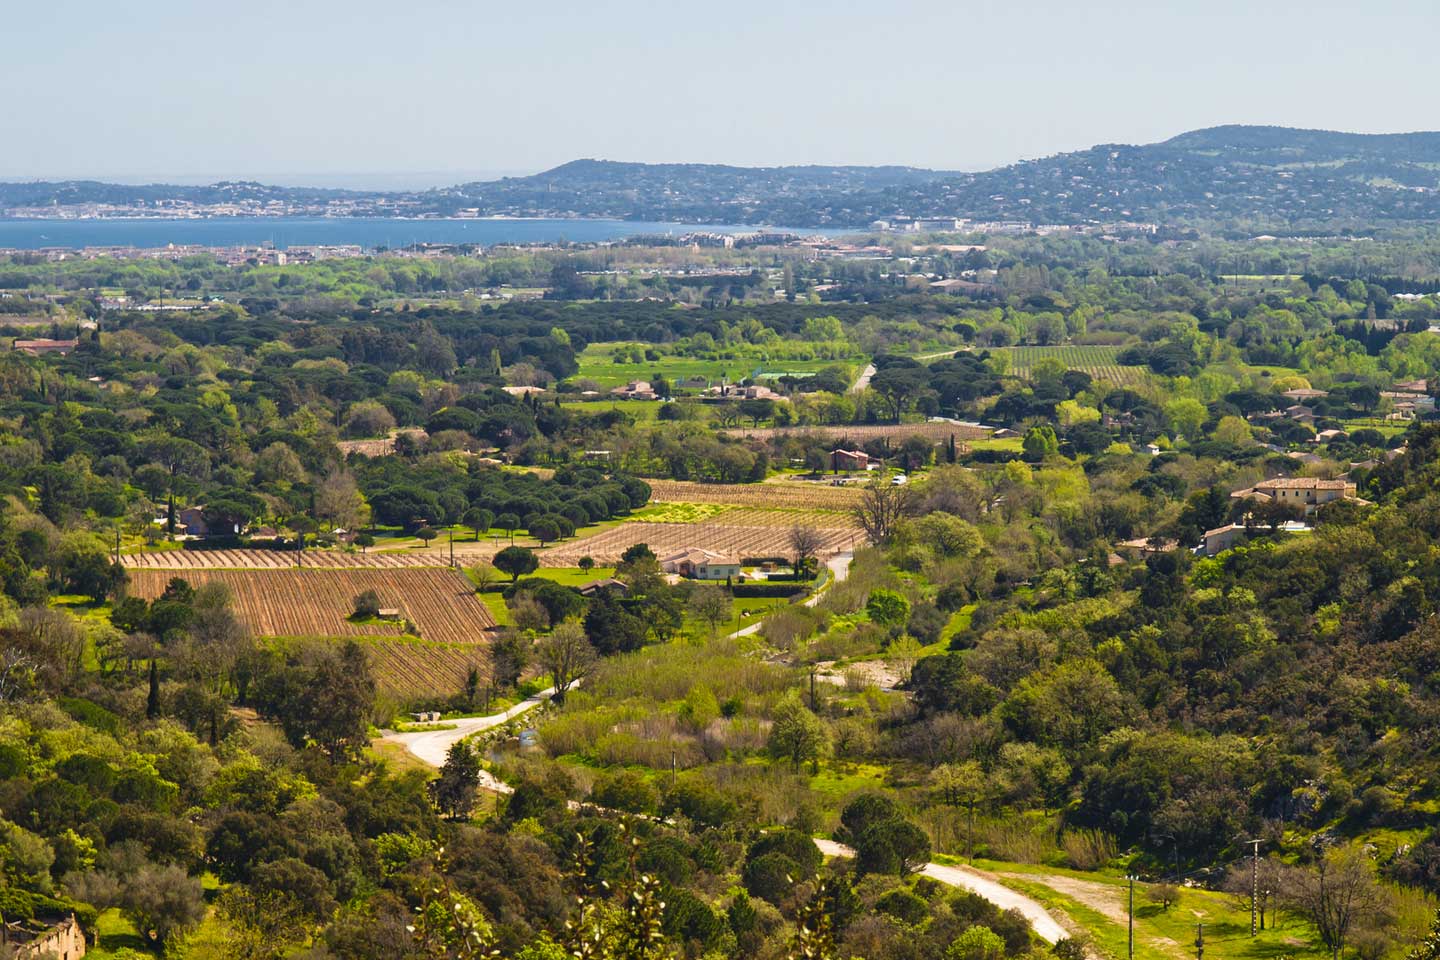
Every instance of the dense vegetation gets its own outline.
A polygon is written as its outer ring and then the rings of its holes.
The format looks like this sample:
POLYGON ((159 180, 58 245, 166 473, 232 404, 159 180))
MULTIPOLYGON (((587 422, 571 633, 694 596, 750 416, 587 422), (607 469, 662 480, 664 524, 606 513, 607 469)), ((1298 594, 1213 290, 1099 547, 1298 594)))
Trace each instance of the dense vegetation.
MULTIPOLYGON (((592 250, 420 263, 383 258, 291 268, 105 262, 0 264, 12 331, 78 337, 67 354, 0 356, 0 915, 41 922, 72 910, 105 950, 229 957, 864 957, 870 960, 985 960, 1043 952, 1023 916, 917 872, 929 861, 966 857, 1073 916, 1060 956, 1116 953, 1109 922, 1064 899, 1055 877, 1098 884, 1140 873, 1164 923, 1174 903, 1231 921, 1253 905, 1243 860, 1258 839, 1269 927, 1243 952, 1400 956, 1423 935, 1440 889, 1435 684, 1440 672, 1440 428, 1432 407, 1440 361, 1435 298, 1404 296, 1437 276, 1434 238, 1401 234, 1367 243, 1368 270, 1347 270, 1339 247, 1016 239, 961 254, 927 253, 916 271, 985 276, 975 296, 940 295, 881 268, 732 253, 768 279, 743 290, 637 300, 589 298, 573 285, 592 250), (124 561, 160 551, 250 546, 342 554, 417 552, 444 531, 493 557, 470 574, 504 620, 465 683, 408 705, 378 697, 372 658, 361 643, 252 636, 226 587, 176 578, 153 600, 128 595, 124 561), (766 570, 766 584, 673 583, 640 543, 604 571, 536 569, 549 544, 625 526, 653 495, 646 478, 752 485, 758 507, 695 502, 695 522, 744 508, 786 525, 784 556, 736 558, 766 570), (439 775, 372 735, 414 707, 464 714, 501 709, 548 685, 557 695, 541 712, 456 740, 439 775), (501 267, 552 280, 551 299, 489 304, 464 293, 466 283, 501 267), (834 581, 808 524, 827 515, 869 541, 834 581), (1313 510, 1250 489, 1271 480, 1327 482, 1348 494, 1313 510), (857 493, 831 489, 841 442, 884 464, 857 493), (765 496, 783 490, 838 495, 795 520, 765 496), (187 313, 132 309, 180 290, 198 299, 187 313), (728 633, 746 603, 768 604, 758 632, 728 633), (646 380, 658 399, 616 399, 607 389, 646 380), (102 287, 133 291, 132 308, 101 308, 102 287), (1219 270, 1225 256, 1242 250, 1262 267, 1219 270), (852 855, 826 860, 814 837, 845 843, 852 855), (843 303, 806 290, 834 280, 843 303)), ((383 597, 359 594, 353 620, 380 619, 383 597)))

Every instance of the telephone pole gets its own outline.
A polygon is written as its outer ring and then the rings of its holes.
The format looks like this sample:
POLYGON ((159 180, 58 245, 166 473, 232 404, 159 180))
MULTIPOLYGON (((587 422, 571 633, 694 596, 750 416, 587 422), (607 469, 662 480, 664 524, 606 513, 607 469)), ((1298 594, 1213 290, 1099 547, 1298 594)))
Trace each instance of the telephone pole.
POLYGON ((1261 839, 1246 841, 1252 845, 1252 888, 1250 934, 1253 939, 1257 933, 1258 887, 1258 852, 1261 839))
POLYGON ((1203 931, 1204 923, 1200 921, 1197 925, 1197 933, 1195 943, 1197 960, 1203 960, 1204 954, 1204 933, 1203 931))
POLYGON ((1127 930, 1127 955, 1129 960, 1133 960, 1134 954, 1133 920, 1134 902, 1134 893, 1135 875, 1127 875, 1128 887, 1127 930))

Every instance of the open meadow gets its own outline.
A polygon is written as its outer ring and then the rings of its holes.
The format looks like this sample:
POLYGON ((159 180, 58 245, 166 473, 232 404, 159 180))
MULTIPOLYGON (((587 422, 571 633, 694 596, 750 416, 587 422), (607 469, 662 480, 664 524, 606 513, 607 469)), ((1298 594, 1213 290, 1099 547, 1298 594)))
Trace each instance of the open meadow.
POLYGON ((606 342, 589 344, 577 358, 579 365, 578 379, 591 380, 605 389, 621 386, 631 381, 652 379, 660 375, 674 382, 681 379, 701 379, 713 384, 721 381, 736 382, 749 378, 758 380, 788 375, 805 376, 826 368, 840 366, 848 371, 859 364, 857 360, 841 361, 826 359, 783 358, 771 359, 753 356, 707 359, 660 353, 658 359, 639 362, 616 362, 614 355, 616 348, 631 346, 654 350, 653 344, 606 342))

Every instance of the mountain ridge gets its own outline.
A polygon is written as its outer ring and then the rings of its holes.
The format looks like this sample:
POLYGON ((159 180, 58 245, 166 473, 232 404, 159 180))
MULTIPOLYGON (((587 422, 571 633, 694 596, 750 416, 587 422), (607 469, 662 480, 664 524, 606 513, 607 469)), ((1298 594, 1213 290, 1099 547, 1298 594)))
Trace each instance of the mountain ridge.
POLYGON ((519 216, 603 217, 616 219, 855 228, 892 217, 994 219, 1065 223, 1143 220, 1168 223, 1235 222, 1326 224, 1440 219, 1440 131, 1375 134, 1269 126, 1228 124, 1188 131, 1151 144, 1103 144, 972 173, 899 165, 803 165, 752 167, 718 164, 633 162, 581 157, 533 175, 469 182, 423 191, 376 191, 268 186, 246 180, 190 187, 159 184, 129 186, 90 181, 0 183, 0 210, 105 204, 157 212, 170 205, 208 206, 278 203, 324 215, 519 216))

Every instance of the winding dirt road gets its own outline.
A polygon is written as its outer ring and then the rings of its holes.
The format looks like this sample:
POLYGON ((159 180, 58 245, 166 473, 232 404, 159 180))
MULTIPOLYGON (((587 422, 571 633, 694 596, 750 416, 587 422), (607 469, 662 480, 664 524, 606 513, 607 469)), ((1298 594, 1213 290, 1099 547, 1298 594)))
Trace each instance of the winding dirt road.
MULTIPOLYGON (((1042 939, 1052 944, 1068 936, 1067 932, 1042 905, 994 880, 987 874, 972 868, 929 863, 919 872, 947 885, 969 890, 1004 910, 1015 909, 1026 917, 1035 933, 1042 939)), ((854 850, 831 840, 816 839, 815 843, 822 853, 830 857, 854 858, 854 850)))

